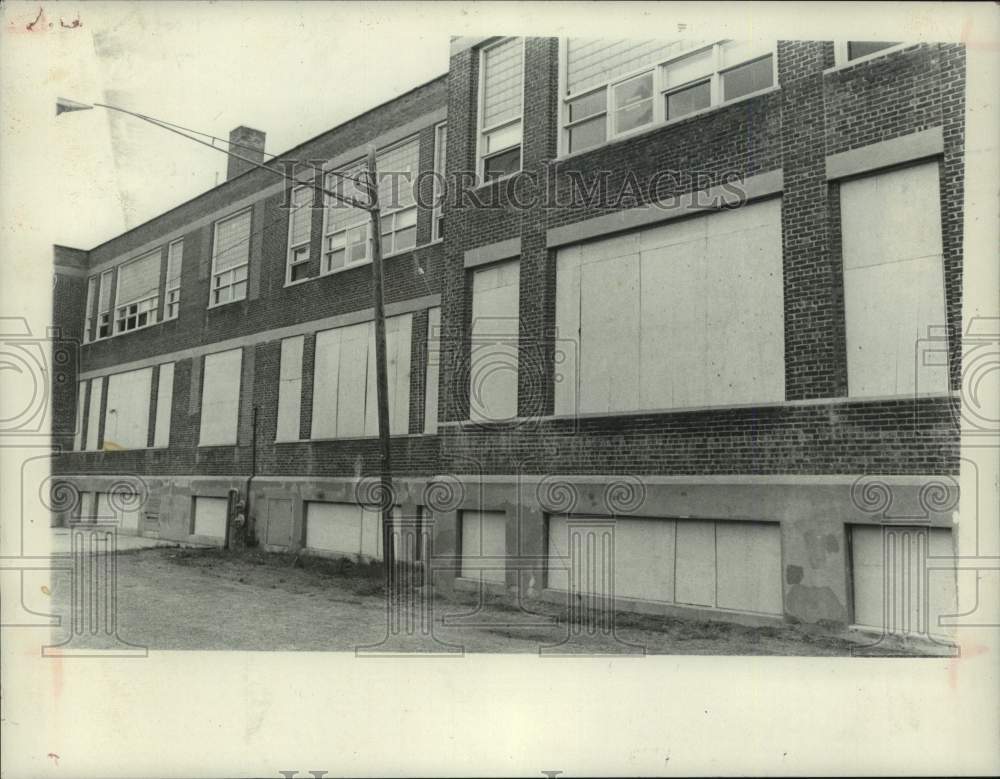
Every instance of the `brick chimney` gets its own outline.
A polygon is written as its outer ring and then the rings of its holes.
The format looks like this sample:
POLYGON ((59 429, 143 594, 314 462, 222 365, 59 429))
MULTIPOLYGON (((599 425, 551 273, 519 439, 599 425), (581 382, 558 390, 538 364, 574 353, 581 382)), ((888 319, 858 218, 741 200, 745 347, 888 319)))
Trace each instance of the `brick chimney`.
MULTIPOLYGON (((239 126, 231 131, 229 136, 230 144, 229 151, 257 163, 264 163, 265 133, 259 130, 244 126, 239 126)), ((230 155, 228 159, 227 181, 240 175, 253 167, 249 163, 230 155)))

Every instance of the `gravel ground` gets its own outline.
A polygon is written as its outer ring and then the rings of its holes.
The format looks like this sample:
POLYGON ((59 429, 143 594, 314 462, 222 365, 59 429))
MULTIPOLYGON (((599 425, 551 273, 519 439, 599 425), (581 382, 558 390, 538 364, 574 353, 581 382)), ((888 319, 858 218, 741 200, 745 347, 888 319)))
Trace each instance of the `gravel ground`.
MULTIPOLYGON (((434 638, 400 645, 384 643, 387 615, 378 568, 293 555, 252 552, 237 554, 221 550, 159 547, 118 553, 118 635, 127 642, 155 650, 285 650, 354 651, 360 646, 423 651, 448 645, 468 652, 537 653, 545 644, 583 653, 628 653, 630 644, 653 654, 791 655, 849 655, 854 644, 847 639, 806 634, 790 626, 748 627, 727 623, 618 614, 616 643, 588 634, 560 620, 560 608, 543 604, 531 615, 491 598, 482 604, 477 593, 459 593, 434 601, 434 638), (571 626, 577 629, 568 644, 571 626)), ((68 572, 54 575, 53 606, 65 625, 54 630, 54 644, 66 640, 70 582, 68 572)))

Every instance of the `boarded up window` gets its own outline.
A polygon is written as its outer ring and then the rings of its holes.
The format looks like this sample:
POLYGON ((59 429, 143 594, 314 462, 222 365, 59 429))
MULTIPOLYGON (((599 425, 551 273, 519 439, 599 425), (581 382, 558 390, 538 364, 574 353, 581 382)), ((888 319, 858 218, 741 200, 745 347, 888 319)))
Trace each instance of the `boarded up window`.
POLYGON ((733 210, 690 218, 558 251, 556 316, 558 336, 567 346, 560 372, 567 378, 555 385, 555 406, 557 414, 590 413, 730 405, 784 400, 784 328, 780 201, 770 200, 733 210))
POLYGON ((854 623, 896 634, 946 635, 949 628, 940 624, 941 617, 957 614, 955 552, 951 529, 895 525, 891 526, 856 526, 851 529, 854 605, 854 623))
POLYGON ((918 347, 921 339, 927 339, 931 328, 944 329, 945 308, 938 165, 933 162, 844 182, 840 189, 841 203, 849 395, 856 397, 911 394, 915 392, 948 392, 948 375, 944 360, 927 365, 918 347))
POLYGON ((111 375, 108 380, 103 450, 118 450, 146 448, 148 441, 149 407, 151 397, 152 368, 111 375))
POLYGON ((83 448, 83 438, 86 397, 87 381, 79 381, 77 391, 77 407, 74 430, 75 432, 73 449, 80 452, 83 448))
POLYGON ((281 345, 276 441, 295 441, 299 439, 302 377, 302 360, 304 340, 303 335, 282 340, 281 345))
POLYGON ((225 539, 226 523, 228 508, 228 499, 224 497, 216 497, 196 496, 194 503, 194 512, 193 533, 197 535, 225 539))
POLYGON ((486 267, 475 272, 473 278, 473 297, 470 378, 470 419, 477 421, 500 421, 512 419, 517 415, 519 307, 519 262, 515 260, 486 267))
MULTIPOLYGON (((372 321, 317 333, 314 374, 312 438, 336 438, 374 436, 378 434, 374 328, 372 321)), ((409 405, 412 317, 408 314, 386 319, 386 339, 389 398, 390 432, 395 435, 407 434, 409 424, 409 405)))
POLYGON ((242 349, 236 349, 205 356, 202 387, 201 417, 199 446, 217 445, 235 445, 237 438, 237 430, 242 360, 242 349))
POLYGON ((100 416, 104 383, 104 377, 92 379, 90 383, 90 395, 87 426, 86 447, 87 450, 97 450, 99 443, 99 434, 100 416))
POLYGON ((424 433, 437 433, 440 356, 440 307, 428 309, 428 327, 425 395, 424 433))
POLYGON ((463 511, 461 517, 461 543, 462 563, 461 574, 463 578, 480 579, 501 583, 506 581, 505 565, 506 545, 506 513, 501 511, 463 511))
POLYGON ((159 366, 159 372, 154 439, 154 447, 169 447, 174 371, 174 363, 167 363, 159 366))
POLYGON ((677 520, 653 518, 574 518, 554 516, 549 519, 548 548, 548 588, 567 590, 572 578, 573 591, 608 594, 618 597, 747 612, 780 615, 783 610, 780 531, 778 523, 677 520))
MULTIPOLYGON (((352 503, 306 502, 306 547, 310 549, 348 556, 382 559, 381 512, 352 503)), ((400 510, 398 506, 393 508, 393 521, 397 528, 400 521, 400 510)))

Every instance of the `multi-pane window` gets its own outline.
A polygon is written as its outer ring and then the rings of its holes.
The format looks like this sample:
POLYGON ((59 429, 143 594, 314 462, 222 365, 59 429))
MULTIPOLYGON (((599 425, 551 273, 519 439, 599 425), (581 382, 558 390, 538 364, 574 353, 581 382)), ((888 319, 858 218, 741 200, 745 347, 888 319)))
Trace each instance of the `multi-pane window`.
POLYGON ((291 200, 291 209, 289 221, 288 256, 288 267, 286 283, 291 283, 308 278, 308 272, 310 256, 310 243, 313 190, 311 186, 301 186, 293 190, 291 200))
POLYGON ((83 335, 83 342, 87 344, 92 338, 91 330, 92 331, 94 316, 94 306, 99 280, 98 276, 93 276, 88 279, 85 309, 85 319, 83 335))
POLYGON ((413 248, 416 244, 416 222, 417 210, 414 194, 414 186, 418 172, 419 140, 415 138, 378 155, 377 168, 379 179, 379 200, 382 217, 382 249, 384 256, 413 248))
POLYGON ((151 253, 122 265, 118 270, 118 281, 115 311, 115 333, 119 334, 155 324, 157 320, 161 250, 157 249, 151 253))
MULTIPOLYGON (((389 255, 413 248, 416 244, 417 209, 414 188, 419 168, 419 138, 413 138, 378 155, 376 163, 379 180, 379 199, 382 223, 382 255, 389 255)), ((369 236, 370 215, 366 210, 348 205, 326 195, 322 272, 329 273, 370 261, 369 236)), ((364 164, 345 171, 353 180, 331 173, 326 176, 326 189, 345 194, 364 204, 369 197, 365 187, 357 183, 365 174, 364 164)))
POLYGON ((774 46, 772 42, 728 41, 713 43, 686 41, 615 41, 568 39, 564 48, 563 152, 572 153, 596 146, 614 138, 768 89, 776 84, 774 46))
POLYGON ((111 300, 113 277, 114 270, 108 270, 101 273, 98 299, 97 316, 97 328, 96 337, 97 339, 109 337, 111 334, 111 300))
POLYGON ((521 167, 522 121, 524 82, 524 46, 522 38, 510 38, 488 47, 481 52, 481 79, 479 121, 479 148, 480 170, 483 180, 487 181, 517 172, 521 167))
POLYGON ((443 239, 444 235, 443 206, 443 200, 446 194, 445 179, 446 163, 447 123, 441 123, 435 127, 434 186, 434 205, 432 218, 433 222, 433 240, 443 239))
POLYGON ((210 295, 210 306, 218 305, 245 299, 247 290, 251 217, 251 209, 247 210, 216 223, 212 267, 212 279, 210 295))
POLYGON ((165 320, 175 319, 179 314, 180 290, 182 264, 183 260, 183 238, 171 243, 168 248, 167 267, 165 283, 165 320))
MULTIPOLYGON (((368 242, 369 224, 369 213, 363 209, 345 204, 327 195, 326 200, 322 265, 321 273, 329 273, 366 262, 369 258, 368 242)), ((364 174, 364 169, 360 166, 345 172, 351 179, 331 173, 326 176, 326 189, 342 193, 363 203, 368 200, 368 193, 357 182, 364 174)))

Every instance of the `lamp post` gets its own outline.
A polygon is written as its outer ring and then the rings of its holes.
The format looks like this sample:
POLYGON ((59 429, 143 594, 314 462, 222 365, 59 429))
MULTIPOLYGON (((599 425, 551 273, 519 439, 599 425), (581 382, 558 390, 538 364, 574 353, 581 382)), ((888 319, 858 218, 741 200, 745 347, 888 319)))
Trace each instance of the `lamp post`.
MULTIPOLYGON (((375 332, 377 409, 380 452, 380 501, 383 547, 387 596, 391 597, 395 559, 392 528, 393 496, 391 470, 389 417, 381 240, 381 223, 375 146, 370 144, 367 157, 367 179, 368 201, 364 202, 345 194, 329 190, 313 182, 313 187, 334 200, 367 211, 370 216, 373 300, 375 332)), ((56 107, 56 115, 73 111, 90 110, 97 107, 126 114, 243 161, 255 167, 268 171, 293 185, 302 184, 278 169, 244 157, 231 150, 214 146, 215 136, 212 143, 191 136, 186 128, 146 115, 103 103, 87 104, 58 97, 56 107)), ((334 175, 357 182, 351 175, 331 170, 334 175)))

